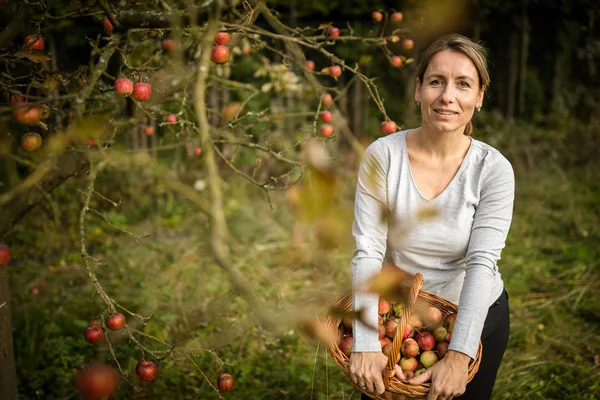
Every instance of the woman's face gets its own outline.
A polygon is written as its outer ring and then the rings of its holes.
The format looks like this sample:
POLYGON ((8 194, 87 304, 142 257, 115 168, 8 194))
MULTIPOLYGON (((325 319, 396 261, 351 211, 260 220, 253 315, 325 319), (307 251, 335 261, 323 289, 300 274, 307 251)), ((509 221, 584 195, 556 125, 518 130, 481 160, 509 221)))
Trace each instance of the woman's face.
POLYGON ((425 71, 422 83, 417 77, 417 85, 415 95, 415 100, 421 103, 422 122, 423 128, 440 132, 463 132, 466 125, 472 118, 475 109, 481 107, 485 88, 480 87, 477 69, 471 60, 465 55, 459 52, 445 50, 439 52, 432 57, 425 71))

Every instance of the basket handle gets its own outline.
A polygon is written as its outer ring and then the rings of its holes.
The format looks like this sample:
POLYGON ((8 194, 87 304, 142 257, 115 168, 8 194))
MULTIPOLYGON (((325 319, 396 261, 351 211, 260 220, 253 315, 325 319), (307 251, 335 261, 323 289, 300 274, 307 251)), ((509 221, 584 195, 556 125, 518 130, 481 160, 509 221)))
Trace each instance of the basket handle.
POLYGON ((422 286, 422 281, 423 277, 420 273, 416 273, 413 278, 409 294, 407 303, 403 310, 398 326, 397 326, 392 345, 392 350, 383 374, 383 379, 386 390, 389 388, 389 379, 395 375, 395 366, 398 362, 400 358, 400 351, 402 343, 402 338, 412 311, 412 307, 415 303, 422 286))

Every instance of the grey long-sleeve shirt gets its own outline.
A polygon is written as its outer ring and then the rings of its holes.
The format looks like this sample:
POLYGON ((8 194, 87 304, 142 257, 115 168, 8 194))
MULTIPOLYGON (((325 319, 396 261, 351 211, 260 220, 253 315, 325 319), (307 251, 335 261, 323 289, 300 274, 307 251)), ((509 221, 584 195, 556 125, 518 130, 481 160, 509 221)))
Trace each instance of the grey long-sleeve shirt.
MULTIPOLYGON (((354 208, 355 216, 352 230, 356 243, 356 248, 351 264, 354 291, 353 304, 354 310, 367 308, 367 323, 377 326, 378 295, 366 293, 360 290, 375 275, 380 273, 386 250, 396 266, 412 274, 419 272, 423 275, 423 289, 459 305, 459 311, 449 348, 466 354, 475 358, 488 308, 502 294, 503 282, 497 266, 511 224, 514 198, 514 173, 510 162, 496 149, 471 137, 470 147, 457 173, 444 191, 437 197, 429 201, 423 198, 414 182, 410 169, 406 141, 406 130, 375 140, 366 150, 359 169, 354 208), (440 213, 435 219, 416 222, 416 213, 423 207, 435 207, 440 213)), ((354 321, 354 352, 370 352, 381 351, 378 333, 359 321, 354 321)))

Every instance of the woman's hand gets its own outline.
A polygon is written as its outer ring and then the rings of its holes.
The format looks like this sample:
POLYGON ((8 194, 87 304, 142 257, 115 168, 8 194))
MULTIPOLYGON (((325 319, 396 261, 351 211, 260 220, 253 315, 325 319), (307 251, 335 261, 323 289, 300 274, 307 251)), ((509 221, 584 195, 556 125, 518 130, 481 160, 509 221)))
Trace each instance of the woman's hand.
MULTIPOLYGON (((358 386, 369 392, 376 392, 379 394, 383 394, 385 390, 383 379, 383 372, 387 365, 388 359, 382 352, 353 352, 350 357, 349 370, 351 378, 358 386)), ((399 365, 395 365, 395 375, 400 379, 405 379, 404 375, 399 365)))
POLYGON ((468 366, 471 358, 465 354, 457 351, 449 350, 444 358, 419 376, 409 379, 408 383, 416 385, 421 384, 431 379, 431 388, 426 400, 448 400, 461 395, 465 392, 468 378, 468 366))

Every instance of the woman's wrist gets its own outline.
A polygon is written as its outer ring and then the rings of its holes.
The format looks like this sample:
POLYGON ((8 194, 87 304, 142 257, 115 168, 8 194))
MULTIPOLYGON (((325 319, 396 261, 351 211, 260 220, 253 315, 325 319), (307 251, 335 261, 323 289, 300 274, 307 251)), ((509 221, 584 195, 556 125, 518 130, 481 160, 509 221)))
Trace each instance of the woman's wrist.
POLYGON ((449 362, 450 361, 455 362, 459 364, 463 364, 467 366, 471 360, 471 357, 464 353, 454 350, 448 350, 448 351, 444 358, 447 358, 449 362))

